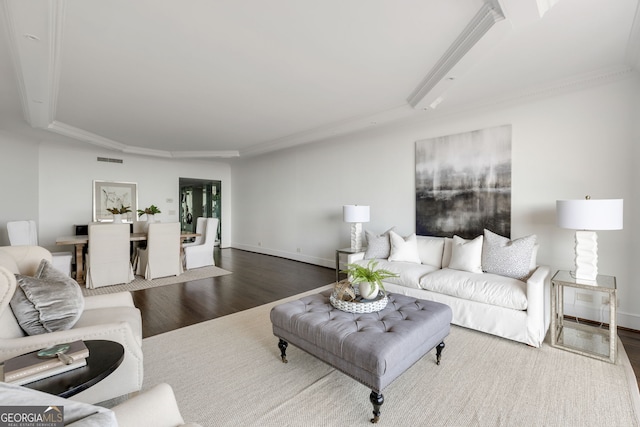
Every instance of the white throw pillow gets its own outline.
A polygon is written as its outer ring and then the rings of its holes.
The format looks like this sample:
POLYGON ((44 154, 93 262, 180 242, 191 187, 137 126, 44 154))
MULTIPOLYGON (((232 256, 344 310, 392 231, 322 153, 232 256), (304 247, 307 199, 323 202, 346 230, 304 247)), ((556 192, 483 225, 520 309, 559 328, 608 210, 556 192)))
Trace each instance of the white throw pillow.
POLYGON ((448 268, 451 258, 453 239, 449 237, 445 237, 444 240, 444 246, 442 264, 442 268, 448 268))
POLYGON ((398 261, 422 263, 418 254, 417 239, 415 233, 404 238, 392 230, 390 230, 389 234, 391 246, 390 255, 387 261, 398 261))
POLYGON ((475 273, 483 273, 481 262, 482 258, 483 236, 481 235, 472 240, 466 240, 456 235, 453 238, 451 258, 448 268, 475 273))
POLYGON ((444 238, 436 237, 421 236, 417 238, 418 253, 422 264, 430 265, 438 268, 442 268, 442 264, 444 247, 445 242, 444 238))

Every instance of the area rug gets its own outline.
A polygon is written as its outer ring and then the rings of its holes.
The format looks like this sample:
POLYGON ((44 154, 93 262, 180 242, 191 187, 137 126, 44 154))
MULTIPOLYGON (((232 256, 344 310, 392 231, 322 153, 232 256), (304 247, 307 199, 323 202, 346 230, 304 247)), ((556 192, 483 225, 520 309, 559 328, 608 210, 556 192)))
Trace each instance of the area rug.
MULTIPOLYGON (((385 401, 381 409, 380 426, 638 426, 638 387, 625 351, 620 342, 618 363, 614 365, 550 347, 547 342, 539 349, 464 328, 453 326, 444 348, 441 366, 435 365, 435 351, 430 352, 383 391, 385 401)), ((276 304, 305 295, 301 294, 291 298, 144 339, 144 390, 164 381, 172 386, 185 421, 197 422, 204 426, 366 426, 372 414, 368 388, 293 346, 287 350, 288 364, 282 364, 269 318, 270 309, 276 304)))
POLYGON ((127 284, 100 287, 95 289, 88 289, 81 285, 82 292, 85 296, 106 294, 124 291, 133 291, 150 288, 197 280, 231 274, 231 272, 215 266, 208 266, 200 268, 188 270, 178 276, 173 276, 151 280, 147 280, 140 276, 135 276, 134 280, 127 284))

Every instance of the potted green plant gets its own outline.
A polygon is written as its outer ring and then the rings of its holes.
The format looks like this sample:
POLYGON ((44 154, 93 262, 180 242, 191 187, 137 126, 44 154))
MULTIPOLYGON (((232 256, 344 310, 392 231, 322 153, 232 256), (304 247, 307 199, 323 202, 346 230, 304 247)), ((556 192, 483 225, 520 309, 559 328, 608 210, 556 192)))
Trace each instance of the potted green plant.
POLYGON ((361 297, 365 299, 372 299, 376 297, 380 289, 385 290, 382 280, 393 277, 397 277, 398 275, 387 270, 383 269, 376 269, 378 262, 374 260, 370 260, 366 267, 364 266, 356 264, 347 264, 347 269, 342 271, 348 275, 349 279, 354 286, 358 284, 361 297))
POLYGON ((125 207, 122 203, 120 208, 115 207, 111 208, 109 208, 106 210, 113 214, 113 219, 114 223, 118 223, 122 222, 122 215, 131 212, 130 206, 125 207))
POLYGON ((145 233, 148 230, 149 224, 155 222, 155 220, 154 216, 157 214, 161 213, 160 209, 156 206, 152 204, 148 207, 144 209, 139 209, 137 210, 139 218, 140 217, 146 214, 147 220, 145 226, 144 224, 144 229, 145 233))
POLYGON ((153 215, 161 213, 160 209, 156 206, 152 204, 148 207, 144 209, 139 209, 137 210, 138 214, 139 217, 145 214, 148 215, 153 215))

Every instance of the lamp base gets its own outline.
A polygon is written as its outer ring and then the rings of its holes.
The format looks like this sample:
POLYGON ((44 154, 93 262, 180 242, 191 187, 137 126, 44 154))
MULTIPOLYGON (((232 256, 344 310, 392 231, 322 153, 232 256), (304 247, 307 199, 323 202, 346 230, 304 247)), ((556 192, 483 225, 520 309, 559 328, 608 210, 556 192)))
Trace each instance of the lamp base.
POLYGON ((357 252, 362 250, 362 223, 351 223, 351 235, 350 233, 351 240, 351 250, 357 252))
POLYGON ((576 279, 595 282, 598 274, 597 259, 598 261, 597 250, 597 236, 596 232, 590 231, 576 231, 575 236, 575 249, 576 253, 575 262, 576 266, 575 275, 576 279))

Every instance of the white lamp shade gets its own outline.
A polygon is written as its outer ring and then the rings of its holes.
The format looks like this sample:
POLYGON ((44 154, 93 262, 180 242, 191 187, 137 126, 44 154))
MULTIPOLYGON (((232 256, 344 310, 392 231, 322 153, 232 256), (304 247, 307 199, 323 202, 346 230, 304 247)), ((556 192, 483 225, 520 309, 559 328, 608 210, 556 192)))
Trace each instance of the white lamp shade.
POLYGON ((586 199, 581 200, 557 200, 556 205, 557 225, 562 228, 578 230, 618 230, 623 228, 623 199, 602 199, 598 200, 586 199))
POLYGON ((370 206, 352 205, 343 205, 343 216, 344 222, 351 223, 361 223, 370 221, 370 206))

